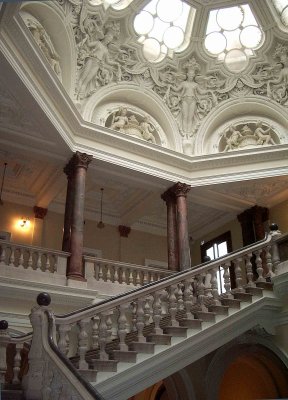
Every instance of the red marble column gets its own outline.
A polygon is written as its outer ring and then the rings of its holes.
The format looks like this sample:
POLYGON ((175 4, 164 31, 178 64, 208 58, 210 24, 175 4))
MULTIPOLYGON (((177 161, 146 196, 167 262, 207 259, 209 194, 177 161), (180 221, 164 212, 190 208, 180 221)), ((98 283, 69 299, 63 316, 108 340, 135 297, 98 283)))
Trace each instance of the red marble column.
POLYGON ((176 206, 176 195, 171 191, 173 190, 169 189, 160 196, 165 201, 167 208, 167 238, 168 260, 168 270, 179 271, 179 252, 178 245, 177 224, 177 220, 176 215, 177 211, 176 206))
POLYGON ((74 188, 74 177, 73 160, 73 156, 63 170, 67 177, 67 182, 66 201, 65 205, 64 226, 62 244, 62 250, 70 253, 70 248, 71 230, 73 210, 74 188))
POLYGON ((187 195, 191 187, 185 183, 177 182, 171 189, 175 194, 176 198, 177 210, 177 220, 178 240, 179 256, 179 260, 180 270, 184 270, 191 267, 191 262, 189 242, 187 210, 187 195))
POLYGON ((89 163, 92 161, 92 156, 88 155, 84 153, 76 152, 73 157, 74 181, 73 212, 71 229, 70 250, 71 254, 68 266, 67 274, 68 278, 84 280, 83 269, 83 263, 82 259, 83 253, 83 237, 84 215, 85 184, 86 174, 89 163))

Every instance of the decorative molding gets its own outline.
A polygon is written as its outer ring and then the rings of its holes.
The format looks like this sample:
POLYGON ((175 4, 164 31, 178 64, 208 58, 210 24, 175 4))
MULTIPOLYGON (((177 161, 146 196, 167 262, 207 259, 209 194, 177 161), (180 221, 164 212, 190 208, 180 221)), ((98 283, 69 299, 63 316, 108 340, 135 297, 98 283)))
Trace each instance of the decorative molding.
POLYGON ((129 235, 131 231, 131 227, 126 226, 122 225, 120 225, 118 226, 118 230, 121 238, 122 237, 128 238, 129 235))
POLYGON ((42 221, 45 217, 47 213, 48 209, 46 208, 35 206, 34 205, 33 210, 35 218, 42 219, 42 221))

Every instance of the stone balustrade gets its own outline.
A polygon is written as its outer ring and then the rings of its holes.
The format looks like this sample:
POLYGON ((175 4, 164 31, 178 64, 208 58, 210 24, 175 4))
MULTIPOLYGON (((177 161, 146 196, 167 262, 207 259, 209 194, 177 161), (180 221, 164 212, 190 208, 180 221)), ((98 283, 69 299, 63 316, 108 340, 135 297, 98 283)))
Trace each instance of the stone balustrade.
POLYGON ((172 275, 175 272, 159 268, 144 266, 109 260, 88 256, 84 256, 85 268, 85 277, 91 288, 96 282, 101 283, 106 282, 139 287, 172 275))
POLYGON ((17 385, 21 383, 23 371, 21 371, 21 365, 23 368, 23 358, 27 357, 28 352, 32 339, 32 333, 27 334, 18 336, 11 336, 8 330, 8 322, 3 319, 0 323, 0 382, 5 389, 5 384, 12 384, 17 385), (12 362, 8 361, 12 360, 12 362))

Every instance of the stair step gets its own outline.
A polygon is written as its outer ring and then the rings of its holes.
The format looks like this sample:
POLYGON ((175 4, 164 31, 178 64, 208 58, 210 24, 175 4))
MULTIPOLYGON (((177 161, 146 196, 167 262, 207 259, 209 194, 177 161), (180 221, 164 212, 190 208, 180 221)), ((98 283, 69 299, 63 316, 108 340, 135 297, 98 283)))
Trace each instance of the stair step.
POLYGON ((252 294, 243 292, 236 292, 234 293, 233 294, 234 298, 244 302, 248 302, 251 303, 252 301, 252 294))
POLYGON ((136 363, 137 359, 137 353, 136 351, 132 351, 126 350, 128 351, 118 350, 113 350, 111 353, 111 357, 114 361, 115 360, 123 362, 136 363))
POLYGON ((96 371, 107 372, 117 372, 117 365, 118 361, 114 360, 103 360, 95 359, 91 359, 90 358, 89 363, 96 371))
POLYGON ((155 343, 149 342, 142 342, 144 343, 138 342, 132 342, 130 343, 129 344, 129 349, 130 349, 139 353, 152 354, 154 353, 154 349, 155 343))
POLYGON ((78 371, 81 375, 83 377, 88 381, 91 382, 95 382, 96 380, 97 374, 97 370, 91 369, 78 369, 78 371))
POLYGON ((252 295, 256 296, 263 297, 263 292, 262 288, 258 287, 246 287, 245 289, 246 293, 252 294, 252 295))
POLYGON ((221 301, 222 305, 227 306, 231 308, 241 309, 240 308, 241 301, 237 299, 227 298, 222 298, 221 301))
POLYGON ((187 328, 182 326, 166 326, 163 330, 164 333, 167 334, 178 337, 187 337, 187 328))
POLYGON ((186 327, 190 329, 200 329, 201 331, 202 325, 202 320, 200 319, 192 319, 184 318, 179 321, 180 326, 182 326, 186 327))
POLYGON ((151 333, 153 334, 149 334, 146 338, 148 342, 152 342, 158 345, 170 345, 171 343, 171 337, 173 337, 169 334, 155 334, 151 333))
POLYGON ((194 311, 195 318, 207 322, 215 322, 215 314, 214 312, 196 311, 195 313, 194 311))
POLYGON ((212 305, 208 307, 208 311, 211 312, 215 313, 217 315, 228 315, 228 313, 229 307, 224 305, 212 305))
POLYGON ((269 282, 256 282, 256 287, 261 288, 267 290, 273 291, 273 283, 269 282))

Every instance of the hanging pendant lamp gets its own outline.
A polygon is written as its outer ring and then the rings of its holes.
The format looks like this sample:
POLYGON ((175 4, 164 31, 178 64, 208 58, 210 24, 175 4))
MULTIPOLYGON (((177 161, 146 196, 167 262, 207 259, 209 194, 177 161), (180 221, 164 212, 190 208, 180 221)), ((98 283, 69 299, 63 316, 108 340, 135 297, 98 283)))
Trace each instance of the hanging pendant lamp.
POLYGON ((105 227, 105 226, 102 220, 103 204, 103 193, 104 189, 102 187, 101 189, 101 193, 100 208, 100 220, 97 225, 98 228, 101 229, 105 227))
POLYGON ((4 205, 2 198, 2 194, 4 183, 6 171, 7 164, 5 161, 4 166, 4 168, 2 178, 0 193, 0 205, 4 205))

